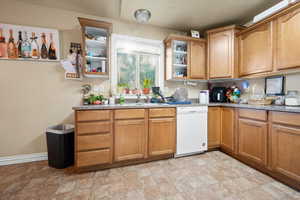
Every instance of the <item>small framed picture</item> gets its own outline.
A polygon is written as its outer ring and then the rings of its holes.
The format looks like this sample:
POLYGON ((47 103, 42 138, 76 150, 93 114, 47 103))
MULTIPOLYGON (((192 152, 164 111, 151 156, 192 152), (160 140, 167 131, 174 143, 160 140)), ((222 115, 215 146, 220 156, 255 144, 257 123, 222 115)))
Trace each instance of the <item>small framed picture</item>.
POLYGON ((276 96, 283 95, 284 93, 284 80, 285 80, 284 76, 275 76, 271 77, 266 77, 265 80, 265 91, 266 95, 271 96, 276 96))
POLYGON ((200 38, 200 34, 199 31, 193 30, 191 30, 191 36, 195 38, 200 38))

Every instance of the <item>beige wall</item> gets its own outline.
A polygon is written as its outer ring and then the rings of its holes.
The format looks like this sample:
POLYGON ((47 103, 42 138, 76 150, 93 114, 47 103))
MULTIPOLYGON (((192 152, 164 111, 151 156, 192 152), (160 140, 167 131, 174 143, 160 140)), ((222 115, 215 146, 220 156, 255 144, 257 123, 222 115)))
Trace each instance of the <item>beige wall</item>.
MULTIPOLYGON (((13 61, 0 61, 0 69, 1 67, 0 80, 1 90, 0 95, 1 99, 0 108, 0 157, 21 154, 37 153, 46 151, 45 135, 44 132, 47 126, 65 122, 73 122, 73 117, 72 106, 79 105, 81 100, 80 87, 83 83, 91 83, 101 87, 104 93, 108 91, 110 87, 109 81, 103 81, 95 79, 81 81, 68 81, 63 78, 64 72, 59 63, 47 62, 13 61)), ((1 0, 0 13, 0 23, 6 23, 59 29, 61 33, 61 46, 65 56, 70 42, 80 42, 80 27, 76 17, 84 17, 113 22, 113 32, 115 33, 153 39, 162 40, 169 34, 177 31, 150 26, 137 24, 130 24, 110 19, 100 18, 63 10, 46 8, 34 5, 28 5, 24 3, 11 0, 1 0)), ((191 98, 197 96, 198 87, 190 89, 191 98)), ((169 93, 179 84, 175 85, 171 84, 167 84, 170 88, 169 93)), ((201 88, 206 87, 202 85, 201 88)))

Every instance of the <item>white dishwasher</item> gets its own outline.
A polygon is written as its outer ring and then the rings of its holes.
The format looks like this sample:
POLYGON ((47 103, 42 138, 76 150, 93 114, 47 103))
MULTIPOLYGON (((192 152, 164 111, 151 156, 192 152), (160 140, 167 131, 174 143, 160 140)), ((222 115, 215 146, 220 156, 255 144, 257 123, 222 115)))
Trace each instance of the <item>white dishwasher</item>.
POLYGON ((195 107, 177 107, 177 144, 175 157, 179 157, 184 156, 191 155, 207 151, 207 122, 208 106, 197 106, 195 107))

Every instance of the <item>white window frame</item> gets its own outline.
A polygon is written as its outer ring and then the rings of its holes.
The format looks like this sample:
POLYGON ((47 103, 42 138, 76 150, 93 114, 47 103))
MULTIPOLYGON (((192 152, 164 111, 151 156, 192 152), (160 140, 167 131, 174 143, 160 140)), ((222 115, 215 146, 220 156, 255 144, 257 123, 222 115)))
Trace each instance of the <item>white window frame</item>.
POLYGON ((152 54, 155 54, 159 56, 159 65, 156 71, 156 82, 155 84, 163 89, 164 87, 164 45, 163 41, 159 40, 154 40, 137 37, 116 34, 112 34, 111 41, 111 71, 110 75, 111 85, 111 90, 114 95, 118 94, 117 93, 118 76, 117 57, 117 49, 122 48, 123 48, 129 51, 136 52, 140 52, 152 54))

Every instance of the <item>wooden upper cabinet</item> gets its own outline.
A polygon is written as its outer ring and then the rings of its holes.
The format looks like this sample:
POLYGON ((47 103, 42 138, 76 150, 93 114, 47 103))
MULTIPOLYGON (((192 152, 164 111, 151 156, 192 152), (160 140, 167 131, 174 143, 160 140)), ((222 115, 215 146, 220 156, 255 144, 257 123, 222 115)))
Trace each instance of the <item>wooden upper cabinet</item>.
POLYGON ((209 107, 208 110, 208 148, 216 148, 220 146, 221 128, 221 108, 219 107, 209 107))
POLYGON ((188 74, 190 79, 205 79, 206 77, 206 46, 205 42, 193 41, 191 41, 190 44, 190 63, 189 74, 188 74))
POLYGON ((172 154, 175 152, 176 131, 176 125, 175 118, 156 118, 154 119, 150 119, 149 122, 149 154, 150 156, 154 156, 172 154))
POLYGON ((226 151, 230 153, 234 153, 235 151, 235 110, 232 108, 222 108, 221 113, 221 148, 226 151))
POLYGON ((235 35, 235 33, 243 29, 242 27, 234 26, 226 26, 228 27, 219 28, 207 31, 208 39, 208 79, 227 78, 233 78, 237 77, 237 41, 235 35))
POLYGON ((206 40, 204 39, 194 38, 186 36, 176 35, 170 35, 164 40, 165 46, 165 55, 166 53, 165 60, 165 79, 168 80, 196 79, 206 79, 206 40))
POLYGON ((114 137, 115 137, 114 150, 114 160, 117 161, 121 161, 137 159, 142 159, 146 157, 146 144, 147 128, 144 119, 134 119, 130 120, 115 120, 114 137))
POLYGON ((276 69, 280 70, 298 67, 300 67, 300 56, 299 52, 300 42, 300 8, 298 8, 284 15, 279 17, 276 21, 277 33, 276 46, 277 44, 276 53, 276 69))
POLYGON ((257 163, 258 164, 264 166, 266 166, 267 162, 267 137, 268 129, 267 122, 263 122, 249 119, 244 119, 240 118, 238 122, 238 154, 243 157, 257 163))
POLYGON ((273 71, 273 30, 272 21, 242 32, 239 36, 239 75, 241 76, 254 75, 252 74, 271 72, 273 71))

